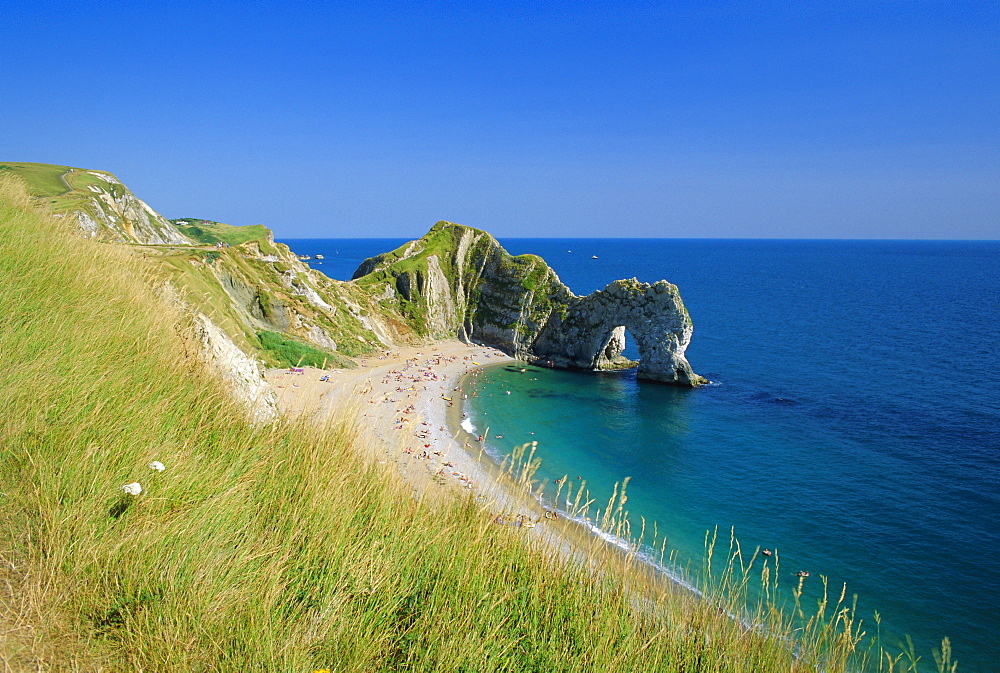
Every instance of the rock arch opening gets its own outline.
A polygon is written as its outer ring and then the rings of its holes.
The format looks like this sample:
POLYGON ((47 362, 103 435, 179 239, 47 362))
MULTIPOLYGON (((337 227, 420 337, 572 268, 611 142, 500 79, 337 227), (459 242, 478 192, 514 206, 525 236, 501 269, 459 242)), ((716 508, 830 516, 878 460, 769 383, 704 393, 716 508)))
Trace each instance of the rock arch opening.
POLYGON ((637 366, 637 378, 685 386, 698 386, 705 381, 693 372, 684 355, 693 327, 675 286, 661 280, 651 285, 632 279, 613 282, 604 289, 583 297, 571 297, 561 311, 552 314, 531 345, 531 358, 546 361, 557 367, 592 370, 605 370, 637 366), (627 349, 626 333, 634 340, 634 349, 627 349), (638 356, 638 362, 628 357, 630 350, 638 356))
POLYGON ((640 357, 636 343, 627 329, 625 325, 618 325, 606 329, 606 334, 597 342, 603 344, 594 357, 593 368, 597 370, 611 370, 630 369, 638 366, 640 357))

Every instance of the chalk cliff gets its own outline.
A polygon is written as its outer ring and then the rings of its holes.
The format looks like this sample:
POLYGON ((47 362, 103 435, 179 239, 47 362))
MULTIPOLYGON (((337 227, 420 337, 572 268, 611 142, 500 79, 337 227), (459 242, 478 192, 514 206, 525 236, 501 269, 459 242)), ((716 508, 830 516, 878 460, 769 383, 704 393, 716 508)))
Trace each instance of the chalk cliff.
POLYGON ((533 255, 512 256, 487 232, 447 222, 439 222, 423 238, 364 261, 354 275, 354 282, 367 289, 385 309, 401 314, 417 333, 439 338, 452 336, 501 349, 519 358, 560 367, 594 370, 618 368, 629 363, 621 357, 626 330, 634 336, 640 355, 638 377, 683 386, 697 386, 705 381, 693 372, 684 355, 694 329, 676 286, 663 281, 648 285, 634 279, 617 281, 586 297, 575 296, 541 258, 533 255))
POLYGON ((168 221, 139 199, 112 174, 102 171, 41 164, 0 163, 0 171, 10 171, 25 181, 36 202, 58 216, 71 217, 78 236, 131 245, 148 260, 156 276, 168 283, 209 342, 226 346, 208 354, 247 399, 255 396, 253 367, 234 355, 233 347, 270 365, 301 362, 303 357, 334 367, 355 366, 352 359, 398 343, 453 338, 493 346, 519 358, 559 367, 597 370, 636 366, 622 356, 627 331, 634 338, 640 354, 639 377, 692 387, 704 381, 692 371, 684 355, 693 327, 676 287, 662 280, 651 285, 634 280, 617 281, 585 297, 576 297, 538 255, 512 256, 487 232, 447 222, 436 223, 424 237, 362 262, 351 282, 334 281, 304 264, 263 225, 236 227, 195 217, 168 221))
POLYGON ((85 237, 120 243, 166 245, 189 245, 189 241, 177 228, 135 195, 114 175, 105 171, 32 163, 2 163, 0 169, 10 171, 24 179, 35 198, 57 217, 69 217, 77 224, 79 234, 85 237))

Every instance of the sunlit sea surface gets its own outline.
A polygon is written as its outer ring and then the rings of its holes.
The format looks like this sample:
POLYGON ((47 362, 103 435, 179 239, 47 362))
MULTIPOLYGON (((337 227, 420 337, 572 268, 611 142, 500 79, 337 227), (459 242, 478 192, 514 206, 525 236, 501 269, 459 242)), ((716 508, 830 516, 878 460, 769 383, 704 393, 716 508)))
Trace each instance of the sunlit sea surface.
MULTIPOLYGON (((784 590, 795 586, 794 571, 810 570, 807 587, 814 597, 821 575, 858 596, 858 612, 873 633, 875 609, 881 614, 883 639, 889 646, 908 633, 927 664, 943 636, 950 636, 962 671, 1000 671, 1000 346, 1000 242, 604 239, 503 239, 509 252, 541 254, 575 293, 586 294, 620 277, 677 283, 696 329, 687 355, 694 369, 715 384, 693 391, 636 381, 634 373, 604 374, 494 367, 476 380, 478 397, 468 399, 467 414, 480 432, 489 427, 489 449, 498 458, 521 442, 538 441, 542 480, 581 476, 598 499, 607 499, 616 483, 630 476, 628 508, 633 518, 654 521, 681 564, 700 565, 706 531, 718 528, 726 546, 733 527, 744 548, 767 547, 779 551, 784 590)), ((395 248, 403 239, 303 240, 284 241, 299 253, 326 257, 310 264, 334 278, 347 279, 365 257, 395 248)))

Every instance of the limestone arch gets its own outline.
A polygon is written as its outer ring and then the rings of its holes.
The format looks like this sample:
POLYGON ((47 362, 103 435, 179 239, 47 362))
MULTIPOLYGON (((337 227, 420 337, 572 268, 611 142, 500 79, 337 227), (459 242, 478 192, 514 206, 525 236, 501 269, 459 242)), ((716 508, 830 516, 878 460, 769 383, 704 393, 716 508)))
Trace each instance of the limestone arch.
POLYGON ((598 370, 607 370, 630 369, 635 368, 639 362, 628 357, 625 352, 628 347, 630 337, 634 342, 634 338, 625 325, 616 325, 606 329, 606 335, 597 341, 602 344, 594 356, 593 369, 598 370))
POLYGON ((693 329, 675 286, 663 281, 650 285, 633 279, 609 284, 605 289, 577 299, 568 309, 564 317, 550 325, 535 342, 535 352, 539 357, 559 366, 592 370, 615 369, 614 362, 623 352, 625 332, 631 334, 639 354, 638 378, 682 385, 697 385, 703 381, 692 370, 684 355, 693 329))

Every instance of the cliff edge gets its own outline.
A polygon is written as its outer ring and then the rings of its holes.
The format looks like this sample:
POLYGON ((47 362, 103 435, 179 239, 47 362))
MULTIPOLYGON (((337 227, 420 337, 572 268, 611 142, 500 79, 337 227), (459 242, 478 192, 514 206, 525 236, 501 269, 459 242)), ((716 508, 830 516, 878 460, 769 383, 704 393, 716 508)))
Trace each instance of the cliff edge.
POLYGON ((135 195, 114 174, 104 171, 35 163, 16 163, 0 162, 0 171, 9 172, 23 179, 38 204, 43 206, 53 215, 60 218, 70 217, 76 222, 79 234, 84 237, 122 243, 162 245, 189 245, 190 241, 172 224, 135 195))
POLYGON ((127 245, 143 257, 189 316, 207 315, 232 344, 248 356, 270 365, 354 367, 354 358, 398 344, 454 338, 498 348, 515 357, 555 367, 595 370, 615 369, 637 365, 622 356, 627 332, 632 334, 640 353, 638 377, 690 387, 705 382, 691 370, 684 354, 694 329, 676 287, 662 280, 651 285, 634 280, 617 281, 585 297, 574 296, 542 258, 535 255, 512 256, 487 232, 448 222, 437 222, 424 237, 362 262, 350 283, 333 280, 307 266, 263 225, 238 227, 199 218, 168 220, 139 199, 110 172, 44 164, 4 162, 0 170, 23 179, 35 203, 67 222, 76 236, 127 245))

